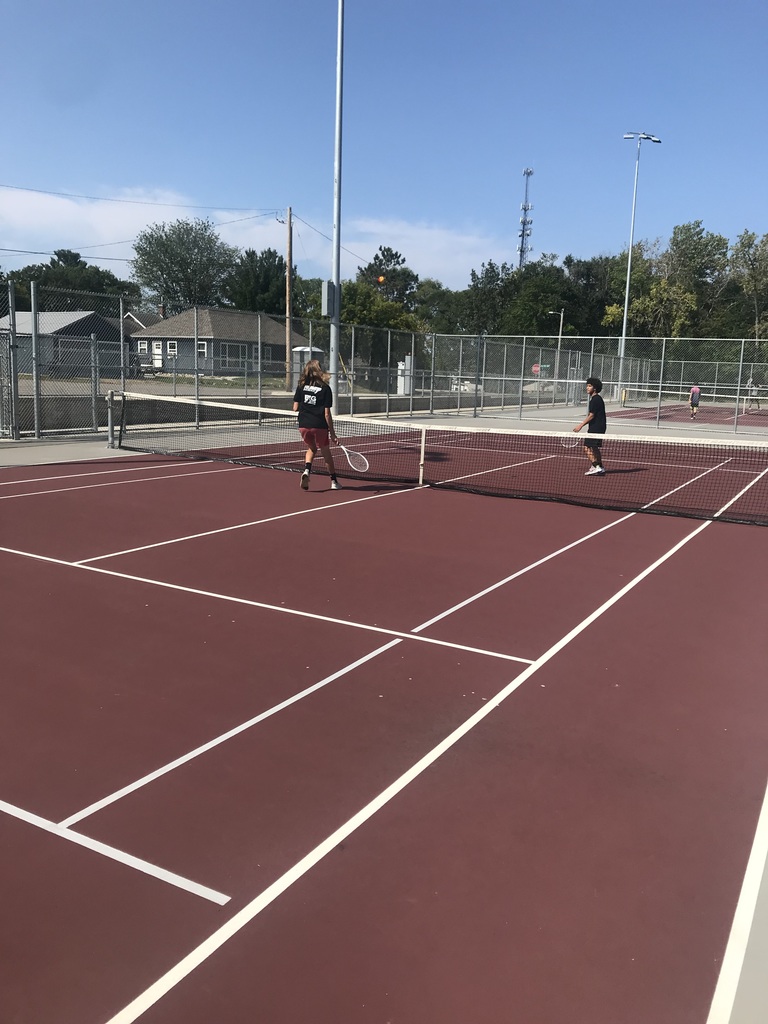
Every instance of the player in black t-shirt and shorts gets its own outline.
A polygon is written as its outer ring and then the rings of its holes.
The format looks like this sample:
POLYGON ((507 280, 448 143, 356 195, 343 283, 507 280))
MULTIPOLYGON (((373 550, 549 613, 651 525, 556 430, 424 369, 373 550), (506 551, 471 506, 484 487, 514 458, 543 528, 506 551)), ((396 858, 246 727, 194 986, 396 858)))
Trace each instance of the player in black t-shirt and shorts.
MULTIPOLYGON (((605 405, 600 393, 602 389, 602 382, 597 377, 591 377, 586 380, 586 389, 589 397, 588 414, 581 424, 572 429, 577 433, 587 424, 589 434, 602 435, 606 433, 606 416, 605 405)), ((584 443, 584 450, 591 463, 591 467, 584 475, 604 475, 606 471, 602 463, 601 449, 603 438, 599 436, 592 438, 588 437, 584 443)))
POLYGON ((337 442, 331 411, 333 399, 331 388, 328 384, 328 375, 324 373, 318 360, 311 360, 305 365, 294 396, 293 411, 298 413, 298 428, 307 447, 305 458, 305 464, 300 483, 302 489, 308 490, 313 459, 319 448, 327 467, 331 480, 331 489, 340 491, 341 485, 337 480, 332 453, 329 446, 329 441, 337 442))

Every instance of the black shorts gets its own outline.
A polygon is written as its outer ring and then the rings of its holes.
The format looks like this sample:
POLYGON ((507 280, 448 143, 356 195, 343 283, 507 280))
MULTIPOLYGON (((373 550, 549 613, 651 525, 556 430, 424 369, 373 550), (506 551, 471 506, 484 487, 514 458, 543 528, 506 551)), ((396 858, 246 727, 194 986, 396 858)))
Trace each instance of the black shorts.
POLYGON ((592 449, 600 449, 602 445, 603 441, 603 437, 591 437, 588 435, 584 440, 584 447, 592 449))

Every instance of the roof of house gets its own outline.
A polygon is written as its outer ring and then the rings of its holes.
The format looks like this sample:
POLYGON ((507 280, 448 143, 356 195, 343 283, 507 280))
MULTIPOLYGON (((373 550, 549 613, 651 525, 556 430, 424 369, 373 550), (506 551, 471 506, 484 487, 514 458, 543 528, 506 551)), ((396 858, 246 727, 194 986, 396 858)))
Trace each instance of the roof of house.
MULTIPOLYGON (((49 335, 60 333, 73 334, 73 327, 83 321, 90 321, 88 333, 91 333, 90 327, 101 326, 115 323, 93 311, 75 311, 73 312, 41 312, 37 314, 37 329, 40 334, 49 335)), ((15 329, 18 334, 29 335, 32 331, 32 313, 27 311, 16 311, 15 316, 15 329)), ((10 330, 10 315, 0 317, 0 330, 10 330)))
POLYGON ((140 311, 134 313, 130 311, 123 316, 124 328, 124 332, 128 334, 133 335, 142 330, 162 322, 164 318, 159 314, 140 311))
MULTIPOLYGON (((285 343, 285 324, 283 318, 274 319, 268 315, 245 311, 204 307, 198 307, 197 339, 254 342, 273 345, 285 343)), ((149 339, 158 338, 178 339, 195 337, 194 309, 188 309, 177 315, 165 319, 156 324, 132 333, 133 339, 149 339)), ((305 337, 297 332, 291 331, 297 344, 306 343, 305 337)))

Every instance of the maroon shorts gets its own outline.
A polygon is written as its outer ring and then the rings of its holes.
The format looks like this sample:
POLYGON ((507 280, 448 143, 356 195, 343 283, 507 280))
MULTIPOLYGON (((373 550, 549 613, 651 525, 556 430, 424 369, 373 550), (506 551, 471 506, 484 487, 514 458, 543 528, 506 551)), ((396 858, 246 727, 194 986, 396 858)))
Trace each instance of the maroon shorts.
POLYGON ((329 446, 329 434, 328 429, 320 428, 310 428, 300 427, 299 429, 301 436, 308 448, 314 452, 319 448, 324 448, 329 446))

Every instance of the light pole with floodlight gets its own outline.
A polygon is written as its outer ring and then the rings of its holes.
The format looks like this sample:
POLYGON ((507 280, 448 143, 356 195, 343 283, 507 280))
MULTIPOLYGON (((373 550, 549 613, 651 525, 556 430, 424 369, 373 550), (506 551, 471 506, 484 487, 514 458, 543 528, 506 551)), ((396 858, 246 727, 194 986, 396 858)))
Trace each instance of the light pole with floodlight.
POLYGON ((661 140, 656 136, 643 132, 626 132, 623 137, 625 140, 637 138, 637 148, 632 205, 627 271, 622 331, 619 347, 619 370, 618 391, 620 395, 623 380, 630 290, 630 282, 636 206, 641 142, 645 140, 660 144, 661 140))
POLYGON ((560 319, 559 326, 559 330, 556 355, 555 368, 553 387, 553 405, 555 402, 555 398, 557 391, 559 381, 561 348, 563 332, 564 308, 559 311, 548 311, 548 315, 559 315, 560 319))

